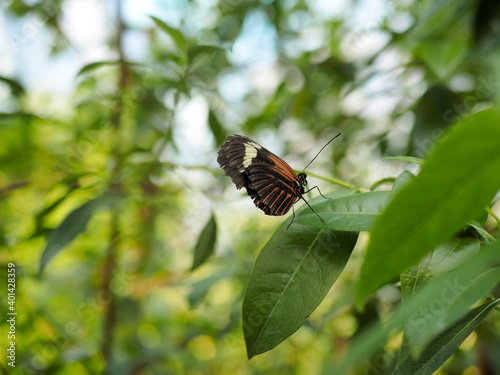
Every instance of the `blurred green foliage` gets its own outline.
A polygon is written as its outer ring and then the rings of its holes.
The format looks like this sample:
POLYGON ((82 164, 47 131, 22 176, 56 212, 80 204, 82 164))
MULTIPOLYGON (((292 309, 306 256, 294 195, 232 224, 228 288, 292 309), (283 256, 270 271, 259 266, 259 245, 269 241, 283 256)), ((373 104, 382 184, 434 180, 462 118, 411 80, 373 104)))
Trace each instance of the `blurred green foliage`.
MULTIPOLYGON (((247 361, 241 310, 246 289, 256 258, 282 219, 265 217, 261 211, 241 209, 234 188, 215 163, 217 149, 227 134, 242 133, 278 147, 276 151, 300 169, 330 137, 342 131, 341 140, 325 150, 313 169, 346 181, 354 189, 365 189, 378 181, 393 181, 408 166, 381 159, 402 154, 423 159, 453 123, 497 104, 500 79, 498 18, 500 11, 496 1, 383 1, 374 10, 368 2, 345 1, 343 10, 328 14, 315 1, 259 0, 178 1, 175 6, 159 2, 157 14, 143 15, 141 26, 127 19, 121 0, 98 3, 110 21, 104 35, 113 57, 77 66, 69 93, 36 90, 21 69, 13 75, 0 71, 0 177, 0 271, 3 293, 9 262, 16 265, 16 370, 9 367, 5 355, 0 362, 5 373, 52 374, 330 374, 371 322, 385 321, 402 299, 398 287, 388 285, 371 296, 363 312, 356 310, 354 287, 368 239, 363 231, 343 273, 303 327, 273 350, 247 361), (146 51, 142 56, 134 52, 133 35, 139 35, 146 51), (194 128, 188 123, 196 116, 204 118, 203 125, 194 128)), ((30 45, 40 44, 50 52, 49 62, 67 59, 77 48, 63 23, 68 0, 11 0, 2 5, 12 53, 18 59, 30 45)), ((471 314, 487 321, 477 327, 458 320, 448 327, 454 339, 446 341, 454 354, 439 371, 442 375, 486 370, 499 373, 500 317, 491 304, 477 300, 471 314), (464 329, 472 335, 457 338, 464 329)), ((412 367, 405 337, 394 335, 376 352, 361 358, 353 373, 386 374, 412 367), (402 341, 400 364, 395 362, 402 341)), ((493 236, 498 236, 498 225, 490 218, 479 223, 493 236)), ((323 193, 339 189, 338 180, 320 181, 323 193)), ((7 344, 8 327, 3 316, 0 335, 7 344)), ((48 77, 56 83, 60 76, 48 77)))

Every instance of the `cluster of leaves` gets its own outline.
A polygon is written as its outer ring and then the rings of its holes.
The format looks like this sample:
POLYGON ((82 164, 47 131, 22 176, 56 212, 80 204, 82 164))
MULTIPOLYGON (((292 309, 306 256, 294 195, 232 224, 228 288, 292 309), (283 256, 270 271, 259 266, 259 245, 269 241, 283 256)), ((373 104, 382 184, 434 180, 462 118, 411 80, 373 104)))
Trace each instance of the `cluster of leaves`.
MULTIPOLYGON (((153 326, 152 307, 146 300, 160 287, 174 290, 183 268, 173 260, 180 253, 189 254, 191 225, 184 220, 191 197, 186 196, 184 183, 178 180, 172 164, 159 162, 163 152, 178 152, 174 138, 175 114, 192 92, 214 86, 215 76, 203 70, 204 61, 212 61, 211 69, 222 69, 227 63, 221 48, 192 43, 179 31, 155 17, 150 17, 151 45, 158 49, 147 64, 129 61, 125 58, 122 45, 115 45, 120 59, 94 62, 80 68, 75 77, 73 93, 62 99, 44 94, 38 95, 25 88, 21 79, 1 77, 0 84, 10 89, 11 96, 0 114, 2 130, 2 170, 0 194, 2 261, 16 264, 19 276, 17 308, 19 312, 17 366, 27 373, 67 371, 109 372, 122 373, 124 367, 132 369, 142 365, 143 359, 160 353, 188 353, 183 366, 195 368, 201 366, 186 346, 189 341, 204 332, 204 324, 194 316, 179 331, 169 329, 184 312, 165 308, 169 312, 161 324, 153 326), (115 349, 131 351, 125 365, 111 355, 115 349), (132 280, 136 278, 152 282, 146 289, 132 280), (151 337, 161 337, 161 349, 154 348, 151 337), (66 109, 63 114, 52 112, 53 103, 66 109), (165 40, 173 40, 174 47, 169 47, 165 40), (141 337, 141 327, 147 327, 141 337)), ((57 21, 60 8, 51 1, 36 7, 21 7, 21 2, 11 2, 10 11, 23 16, 21 25, 36 21, 40 33, 57 21), (42 16, 47 13, 55 16, 45 25, 42 16)), ((206 291, 190 296, 189 302, 193 309, 207 293, 206 291)), ((232 334, 235 318, 229 315, 227 327, 217 328, 232 334)), ((165 359, 166 367, 177 368, 177 359, 165 359)), ((171 301, 161 297, 162 304, 168 305, 171 301)), ((11 33, 22 35, 25 30, 21 29, 11 33)))
POLYGON ((295 222, 287 232, 288 222, 283 223, 259 255, 246 291, 243 313, 245 335, 249 357, 270 350, 298 329, 321 302, 345 266, 355 245, 359 231, 371 231, 371 238, 356 286, 357 305, 362 306, 366 298, 400 274, 403 303, 383 325, 377 325, 364 332, 356 339, 347 355, 339 373, 359 363, 376 352, 390 335, 404 328, 406 348, 396 360, 394 374, 416 373, 429 374, 439 368, 497 304, 500 299, 487 300, 490 292, 500 281, 498 265, 500 254, 497 242, 480 249, 480 241, 488 243, 490 238, 477 220, 484 222, 484 207, 488 206, 500 188, 498 142, 500 135, 500 115, 497 110, 489 110, 470 117, 451 130, 425 161, 417 177, 405 172, 397 178, 392 191, 377 191, 360 193, 350 190, 342 190, 330 195, 328 200, 312 205, 325 221, 324 225, 307 207, 299 212, 295 222), (472 222, 471 230, 474 235, 460 235, 460 230, 472 222), (437 301, 440 311, 432 311, 437 301), (482 304, 470 311, 470 305, 482 304))
MULTIPOLYGON (((500 280, 500 273, 496 266, 500 260, 498 245, 494 244, 480 250, 480 243, 490 243, 491 237, 482 226, 485 222, 484 207, 488 206, 500 188, 498 142, 500 135, 500 115, 495 109, 472 116, 453 129, 424 162, 414 158, 410 159, 424 166, 417 178, 407 171, 395 179, 392 191, 376 191, 359 193, 354 189, 341 190, 328 195, 330 200, 317 199, 311 204, 326 223, 319 221, 316 215, 306 207, 299 211, 292 227, 287 228, 291 219, 284 222, 260 253, 248 284, 243 307, 244 330, 249 358, 273 348, 296 331, 324 298, 344 268, 356 243, 358 231, 372 231, 371 239, 357 286, 358 305, 385 283, 400 275, 403 304, 386 325, 373 328, 358 340, 361 345, 354 345, 345 363, 346 368, 354 365, 374 352, 394 329, 404 329, 411 351, 402 351, 394 373, 431 373, 440 367, 497 304, 500 299, 487 301, 469 312, 469 307, 484 300, 500 280), (424 313, 415 318, 415 311, 429 311, 438 300, 442 304, 438 314, 424 313)), ((212 217, 200 237, 200 243, 208 244, 203 249, 196 247, 195 260, 213 249, 214 242, 204 240, 211 231, 210 240, 217 231, 212 217)))

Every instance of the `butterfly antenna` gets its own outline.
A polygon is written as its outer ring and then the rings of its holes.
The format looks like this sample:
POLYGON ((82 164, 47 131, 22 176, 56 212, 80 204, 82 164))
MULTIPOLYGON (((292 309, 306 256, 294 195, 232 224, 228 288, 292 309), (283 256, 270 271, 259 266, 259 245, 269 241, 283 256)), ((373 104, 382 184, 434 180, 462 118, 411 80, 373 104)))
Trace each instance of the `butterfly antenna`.
POLYGON ((306 166, 303 170, 302 172, 304 172, 307 168, 319 155, 331 142, 341 135, 341 133, 339 133, 324 145, 316 155, 306 166))

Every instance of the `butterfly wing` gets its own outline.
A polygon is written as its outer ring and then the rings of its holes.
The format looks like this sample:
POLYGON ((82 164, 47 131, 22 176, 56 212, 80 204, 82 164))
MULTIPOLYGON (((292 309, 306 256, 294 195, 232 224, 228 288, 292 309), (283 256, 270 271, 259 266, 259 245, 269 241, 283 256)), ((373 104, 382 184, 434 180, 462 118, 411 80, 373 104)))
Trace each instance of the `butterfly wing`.
POLYGON ((238 135, 227 136, 225 143, 221 147, 218 153, 217 161, 221 167, 231 179, 238 189, 240 189, 248 184, 248 177, 245 171, 247 169, 244 167, 247 151, 246 144, 250 144, 254 141, 246 137, 238 135))
POLYGON ((218 162, 239 189, 245 187, 257 207, 262 210, 268 215, 280 216, 286 214, 303 191, 296 174, 286 162, 251 139, 240 135, 229 136, 219 151, 218 162))

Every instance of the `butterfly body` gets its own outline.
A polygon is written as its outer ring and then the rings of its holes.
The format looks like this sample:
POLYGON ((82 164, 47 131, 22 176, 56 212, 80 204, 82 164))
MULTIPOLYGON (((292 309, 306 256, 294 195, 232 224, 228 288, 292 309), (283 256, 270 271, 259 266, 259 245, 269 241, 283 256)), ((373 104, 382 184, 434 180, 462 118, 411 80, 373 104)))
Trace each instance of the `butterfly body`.
POLYGON ((256 142, 247 137, 239 135, 228 136, 226 141, 220 148, 217 161, 239 190, 244 187, 253 200, 255 205, 267 215, 280 216, 286 214, 290 209, 304 194, 307 183, 307 175, 303 173, 296 174, 290 166, 283 160, 256 142))

